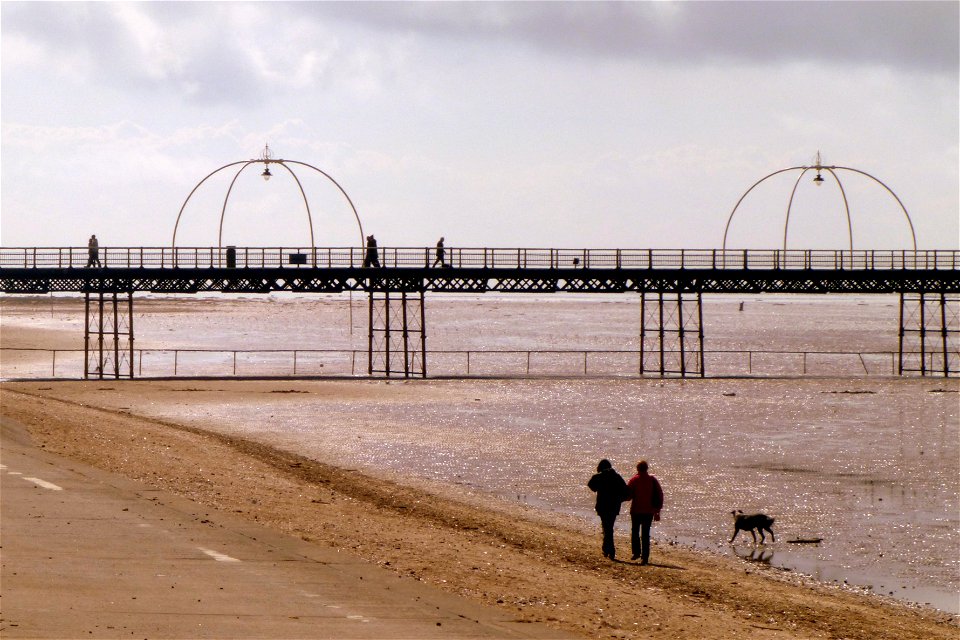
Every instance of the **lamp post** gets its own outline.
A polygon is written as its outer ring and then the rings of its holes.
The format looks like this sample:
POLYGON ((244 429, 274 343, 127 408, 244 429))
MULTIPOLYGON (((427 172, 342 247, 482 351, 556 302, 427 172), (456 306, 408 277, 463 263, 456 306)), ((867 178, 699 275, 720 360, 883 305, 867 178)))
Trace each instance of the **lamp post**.
POLYGON ((869 173, 855 168, 831 165, 824 165, 818 150, 814 164, 784 168, 773 172, 760 179, 744 192, 729 215, 724 232, 722 248, 725 252, 729 229, 733 218, 739 207, 746 197, 760 184, 773 176, 790 171, 801 171, 791 191, 786 210, 783 237, 783 250, 787 250, 788 229, 793 200, 800 182, 804 175, 809 171, 815 171, 814 184, 819 187, 825 182, 822 173, 827 172, 832 176, 838 187, 844 206, 848 230, 849 250, 853 251, 853 238, 852 225, 849 205, 844 187, 836 172, 841 171, 847 171, 865 176, 885 189, 896 201, 904 215, 908 224, 912 240, 913 250, 917 250, 916 236, 912 221, 905 207, 899 197, 883 182, 869 173))
POLYGON ((174 266, 177 262, 176 249, 176 240, 179 223, 186 207, 195 192, 211 177, 227 168, 241 165, 234 175, 227 190, 221 210, 218 234, 218 249, 222 249, 222 233, 226 210, 233 187, 242 172, 249 166, 256 163, 263 163, 264 167, 263 171, 260 175, 268 182, 273 175, 270 170, 271 163, 284 168, 291 176, 296 184, 303 200, 308 221, 312 261, 313 266, 316 266, 316 249, 312 219, 309 202, 299 178, 289 165, 295 165, 308 168, 320 174, 335 186, 345 198, 352 211, 358 225, 361 248, 364 243, 364 236, 362 224, 356 208, 349 196, 343 188, 332 176, 320 169, 310 164, 295 160, 278 159, 273 157, 269 144, 265 146, 259 158, 229 163, 218 168, 206 176, 195 185, 188 195, 180 209, 174 227, 172 239, 174 266))

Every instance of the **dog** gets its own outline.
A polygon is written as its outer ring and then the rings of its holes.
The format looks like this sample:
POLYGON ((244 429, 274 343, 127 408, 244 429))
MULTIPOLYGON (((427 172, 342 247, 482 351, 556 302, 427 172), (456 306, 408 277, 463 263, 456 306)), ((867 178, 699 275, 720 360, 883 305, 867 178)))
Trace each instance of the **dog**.
POLYGON ((731 544, 741 530, 750 531, 753 537, 754 544, 756 544, 756 532, 759 531, 761 544, 765 541, 764 531, 769 532, 774 543, 775 539, 774 533, 771 528, 775 519, 764 514, 760 513, 747 515, 740 510, 730 512, 734 519, 734 524, 735 530, 730 542, 731 544))

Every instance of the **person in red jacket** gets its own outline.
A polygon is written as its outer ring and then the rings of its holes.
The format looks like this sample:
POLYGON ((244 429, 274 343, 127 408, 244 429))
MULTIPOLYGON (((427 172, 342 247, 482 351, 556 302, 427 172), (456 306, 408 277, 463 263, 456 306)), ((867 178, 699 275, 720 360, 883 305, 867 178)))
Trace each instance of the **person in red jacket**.
POLYGON ((633 560, 641 559, 640 565, 645 565, 649 562, 651 524, 654 519, 659 520, 663 502, 663 493, 660 485, 656 478, 648 473, 648 462, 642 459, 637 465, 637 474, 628 481, 628 493, 631 499, 631 540, 633 560))

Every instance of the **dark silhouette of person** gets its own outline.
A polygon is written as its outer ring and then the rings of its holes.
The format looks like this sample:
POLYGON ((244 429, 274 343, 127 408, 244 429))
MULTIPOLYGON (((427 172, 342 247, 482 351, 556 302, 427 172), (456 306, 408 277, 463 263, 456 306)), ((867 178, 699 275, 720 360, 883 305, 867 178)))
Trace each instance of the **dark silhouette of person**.
POLYGON ((99 244, 95 234, 92 234, 88 242, 88 261, 86 265, 88 267, 102 267, 99 257, 99 244))
POLYGON ((445 266, 445 258, 444 237, 441 237, 437 243, 436 248, 436 257, 435 261, 432 266, 435 267, 439 264, 441 268, 445 266))
POLYGON ((660 514, 663 504, 663 493, 660 485, 656 478, 648 473, 648 462, 642 459, 637 465, 637 474, 630 479, 627 484, 630 498, 632 560, 640 559, 642 565, 648 564, 650 551, 650 533, 652 521, 660 519, 660 514))
POLYGON ((366 246, 366 252, 363 267, 373 267, 380 268, 381 266, 379 259, 378 248, 377 242, 373 234, 366 236, 367 243, 366 246))
POLYGON ((620 512, 621 503, 629 498, 627 483, 613 468, 608 460, 604 459, 599 462, 596 473, 589 480, 587 486, 597 494, 596 505, 596 511, 600 518, 603 534, 602 552, 605 557, 615 560, 614 527, 616 519, 620 512))

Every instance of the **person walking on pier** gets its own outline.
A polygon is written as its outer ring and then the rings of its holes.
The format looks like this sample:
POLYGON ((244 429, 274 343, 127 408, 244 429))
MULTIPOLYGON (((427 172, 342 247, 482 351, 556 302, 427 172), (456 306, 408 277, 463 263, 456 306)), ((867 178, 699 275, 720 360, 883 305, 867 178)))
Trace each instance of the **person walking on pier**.
POLYGON ((587 486, 597 494, 596 505, 595 509, 601 520, 603 535, 602 551, 604 556, 612 560, 615 559, 614 528, 616 519, 620 512, 621 503, 629 498, 627 483, 613 468, 608 460, 604 459, 599 462, 596 473, 590 479, 587 486))
POLYGON ((367 236, 366 253, 363 265, 365 268, 370 267, 380 268, 381 266, 379 259, 377 242, 373 234, 367 236))
POLYGON ((99 259, 99 244, 95 234, 92 234, 88 242, 88 261, 86 265, 88 267, 102 267, 101 263, 99 259))
POLYGON ((441 268, 446 266, 445 262, 445 258, 444 237, 441 237, 437 243, 436 248, 436 257, 435 261, 432 266, 435 267, 439 264, 441 268))
POLYGON ((632 556, 633 560, 641 559, 640 565, 648 564, 650 551, 650 533, 652 522, 660 519, 660 514, 663 504, 663 493, 660 485, 656 478, 648 473, 648 464, 646 460, 640 460, 637 465, 637 474, 630 479, 627 484, 631 503, 631 534, 632 556))

